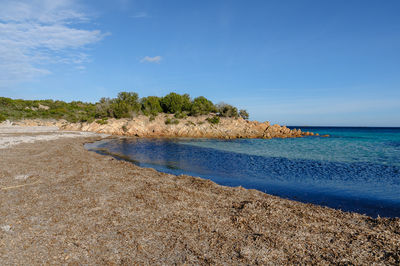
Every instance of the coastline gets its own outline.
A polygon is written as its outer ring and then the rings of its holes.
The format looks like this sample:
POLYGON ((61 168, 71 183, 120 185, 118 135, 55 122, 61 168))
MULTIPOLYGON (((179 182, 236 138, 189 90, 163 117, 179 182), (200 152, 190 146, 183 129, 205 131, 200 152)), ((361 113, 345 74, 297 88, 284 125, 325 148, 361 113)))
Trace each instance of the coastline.
MULTIPOLYGON (((324 207, 287 200, 260 192, 239 187, 225 187, 208 180, 183 175, 177 176, 161 173, 149 168, 144 168, 85 150, 83 144, 97 140, 100 136, 77 136, 75 137, 21 144, 1 149, 0 174, 1 187, 14 187, 0 192, 1 201, 0 212, 0 259, 6 264, 80 263, 97 264, 117 263, 121 264, 146 263, 243 264, 285 264, 308 263, 312 264, 343 263, 366 264, 371 263, 398 264, 400 252, 400 219, 373 218, 354 213, 348 213, 324 207)), ((31 136, 44 134, 32 132, 31 136)))
POLYGON ((249 138, 261 138, 265 139, 278 138, 294 138, 308 136, 320 136, 311 132, 304 132, 299 129, 291 129, 285 126, 281 126, 277 124, 272 125, 268 122, 249 121, 242 118, 229 118, 221 117, 218 124, 210 123, 207 119, 214 117, 207 115, 177 119, 171 114, 163 114, 152 118, 147 116, 140 115, 134 118, 128 119, 109 119, 105 121, 98 121, 79 123, 71 123, 64 120, 44 120, 40 119, 16 121, 11 124, 22 126, 50 126, 57 127, 63 130, 72 131, 80 131, 102 133, 114 135, 156 138, 211 138, 226 139, 249 138), (165 121, 173 121, 168 123, 165 121))

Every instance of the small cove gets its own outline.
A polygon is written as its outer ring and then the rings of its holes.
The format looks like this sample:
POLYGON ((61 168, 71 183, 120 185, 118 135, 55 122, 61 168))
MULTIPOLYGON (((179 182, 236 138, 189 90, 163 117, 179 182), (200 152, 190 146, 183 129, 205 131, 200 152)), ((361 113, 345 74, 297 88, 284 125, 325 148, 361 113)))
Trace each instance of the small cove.
POLYGON ((303 202, 316 204, 366 214, 371 216, 400 217, 400 152, 398 144, 400 140, 400 129, 344 128, 313 128, 308 130, 322 134, 331 134, 330 138, 309 137, 296 139, 274 139, 270 140, 256 139, 223 140, 207 139, 146 139, 128 138, 105 140, 85 145, 87 149, 104 154, 110 154, 119 159, 129 160, 139 166, 153 168, 159 171, 174 174, 185 174, 209 179, 221 185, 234 186, 257 189, 266 193, 303 202))

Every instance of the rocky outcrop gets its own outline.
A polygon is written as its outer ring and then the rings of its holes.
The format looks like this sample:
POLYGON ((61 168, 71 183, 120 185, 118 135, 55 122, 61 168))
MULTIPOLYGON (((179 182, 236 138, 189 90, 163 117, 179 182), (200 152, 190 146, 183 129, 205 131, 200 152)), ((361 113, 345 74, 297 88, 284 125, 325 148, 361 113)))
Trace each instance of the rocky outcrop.
POLYGON ((13 124, 32 126, 56 126, 63 130, 82 131, 86 131, 116 135, 144 137, 177 137, 200 138, 222 138, 226 139, 245 138, 290 138, 306 136, 313 136, 315 133, 307 132, 303 132, 299 129, 290 129, 285 126, 281 126, 276 124, 272 125, 268 122, 249 121, 241 118, 225 118, 221 117, 219 124, 213 124, 207 121, 208 116, 189 117, 182 119, 177 119, 170 115, 162 114, 152 119, 146 116, 139 116, 129 119, 110 119, 105 122, 101 121, 95 121, 91 123, 70 123, 64 120, 54 121, 32 120, 22 120, 13 124), (173 122, 169 124, 165 123, 169 118, 173 122))

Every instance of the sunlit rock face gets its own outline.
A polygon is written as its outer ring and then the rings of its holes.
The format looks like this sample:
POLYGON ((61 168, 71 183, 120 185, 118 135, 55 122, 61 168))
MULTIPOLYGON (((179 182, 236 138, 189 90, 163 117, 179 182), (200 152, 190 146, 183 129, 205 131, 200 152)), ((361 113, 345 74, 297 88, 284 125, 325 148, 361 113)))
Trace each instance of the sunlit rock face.
POLYGON ((227 139, 244 138, 289 138, 307 136, 313 136, 314 134, 310 132, 303 132, 299 129, 290 129, 285 126, 281 126, 277 124, 272 125, 268 122, 249 121, 241 118, 227 118, 221 117, 219 123, 215 124, 210 123, 207 119, 213 116, 187 117, 183 119, 177 119, 172 115, 163 114, 152 118, 142 115, 128 119, 109 119, 104 123, 100 123, 96 121, 89 123, 70 123, 64 120, 53 121, 47 120, 25 120, 13 123, 18 125, 35 126, 56 126, 63 130, 80 131, 85 131, 118 135, 144 137, 178 137, 201 138, 223 138, 227 139), (173 122, 170 123, 166 122, 168 119, 173 122))

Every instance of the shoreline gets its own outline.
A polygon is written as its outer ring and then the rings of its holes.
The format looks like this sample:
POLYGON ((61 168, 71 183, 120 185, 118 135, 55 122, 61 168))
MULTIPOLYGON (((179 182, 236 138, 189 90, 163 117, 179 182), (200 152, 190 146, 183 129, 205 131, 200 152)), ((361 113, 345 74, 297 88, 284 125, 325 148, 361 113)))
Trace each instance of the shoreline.
MULTIPOLYGON (((0 149, 0 187, 15 187, 0 191, 0 260, 7 264, 79 263, 98 264, 116 263, 123 264, 141 263, 244 264, 286 264, 307 263, 314 264, 343 263, 366 264, 371 263, 398 264, 400 253, 400 219, 372 218, 356 213, 348 213, 324 207, 292 201, 249 189, 221 186, 209 180, 183 175, 178 176, 162 173, 149 168, 143 168, 86 150, 83 144, 102 139, 98 136, 78 136, 78 137, 19 144, 10 148, 0 149)), ((29 133, 36 136, 42 133, 29 133)))
MULTIPOLYGON (((245 120, 242 118, 226 118, 222 117, 216 125, 208 121, 214 116, 207 115, 177 119, 173 115, 164 114, 152 118, 150 117, 141 115, 130 119, 110 119, 102 121, 87 122, 81 123, 71 123, 64 120, 40 120, 42 119, 14 121, 12 124, 20 126, 54 126, 66 131, 80 131, 100 133, 123 136, 131 136, 149 138, 206 138, 227 139, 250 138, 270 139, 273 138, 295 138, 309 136, 320 136, 311 132, 303 132, 299 129, 291 129, 285 126, 281 126, 277 124, 271 125, 269 121, 262 122, 245 120)), ((329 137, 325 134, 323 137, 329 137)))

